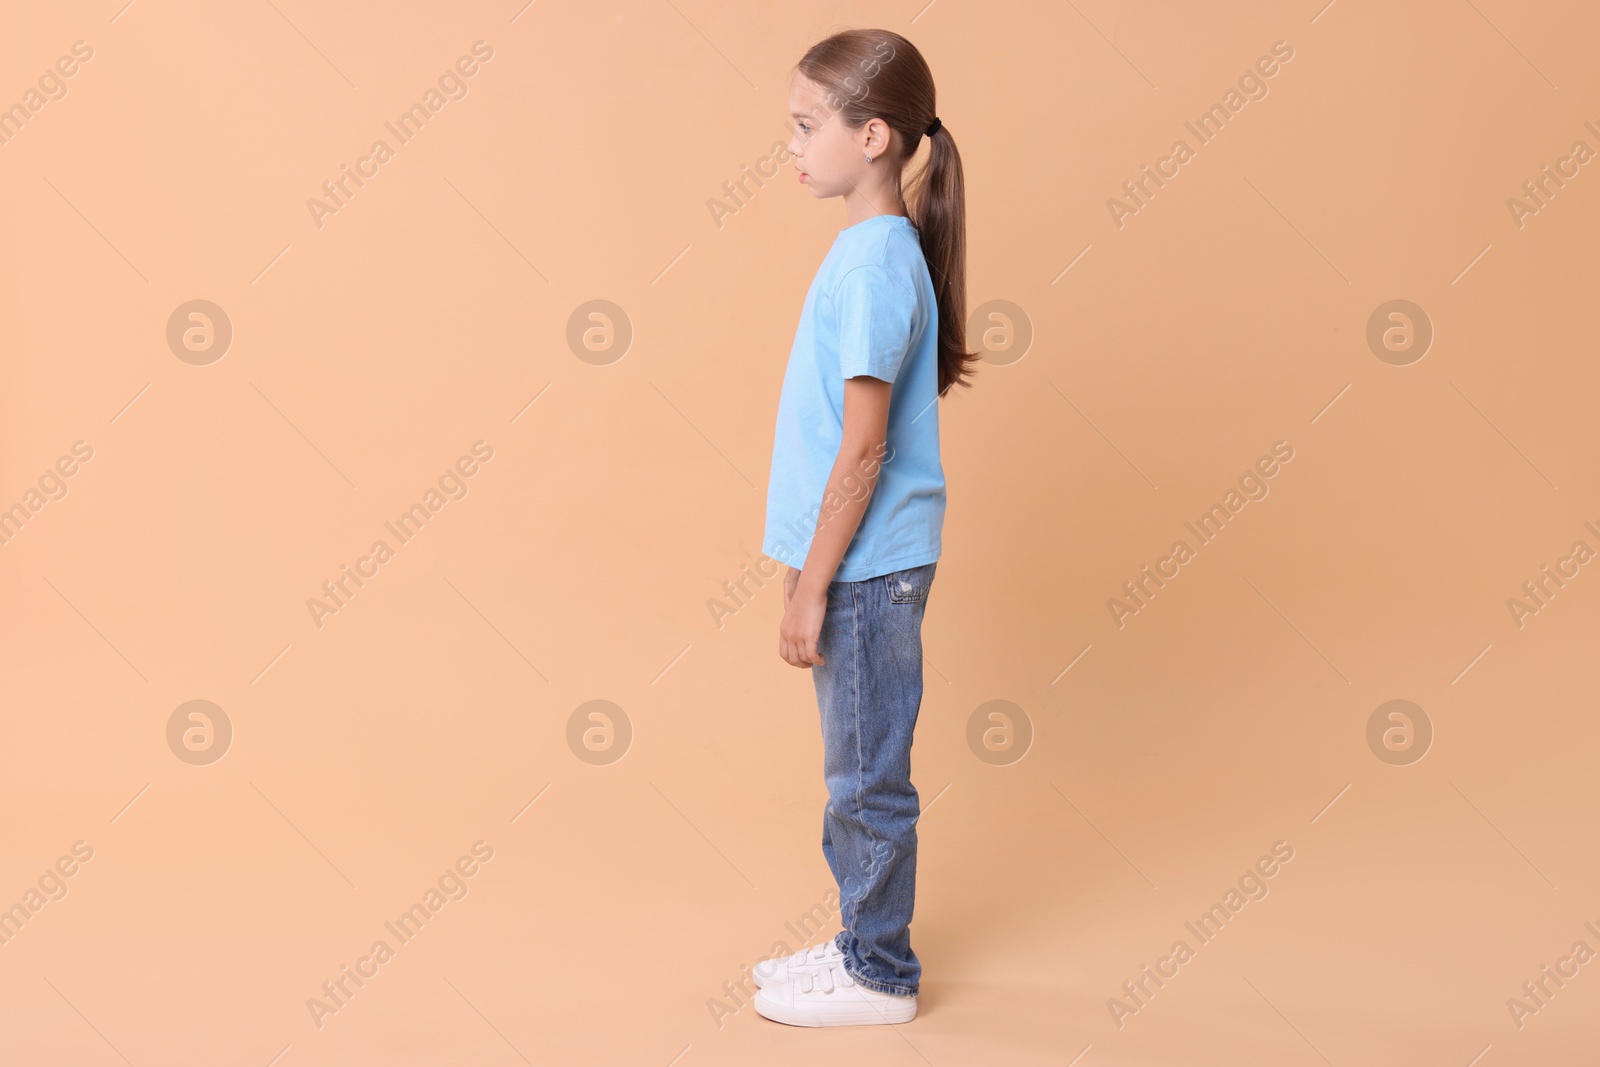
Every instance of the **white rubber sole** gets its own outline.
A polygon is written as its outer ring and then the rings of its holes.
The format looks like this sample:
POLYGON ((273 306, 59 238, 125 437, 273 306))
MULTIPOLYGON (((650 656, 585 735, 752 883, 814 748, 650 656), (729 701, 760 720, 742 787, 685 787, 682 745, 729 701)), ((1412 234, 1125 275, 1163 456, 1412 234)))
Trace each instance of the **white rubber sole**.
POLYGON ((846 1025, 897 1024, 911 1021, 917 1014, 917 997, 890 997, 886 1000, 843 1002, 828 1004, 805 1004, 790 1006, 774 1002, 758 993, 752 1001, 757 1013, 770 1020, 791 1025, 813 1027, 846 1025))

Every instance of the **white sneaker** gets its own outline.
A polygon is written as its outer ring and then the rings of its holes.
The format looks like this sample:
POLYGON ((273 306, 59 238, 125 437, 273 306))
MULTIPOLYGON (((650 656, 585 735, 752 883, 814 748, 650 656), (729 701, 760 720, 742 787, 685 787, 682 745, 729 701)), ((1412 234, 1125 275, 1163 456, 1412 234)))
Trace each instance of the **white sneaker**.
POLYGON ((784 981, 804 971, 812 971, 834 965, 843 959, 843 955, 832 938, 824 943, 801 950, 787 957, 776 957, 760 961, 751 968, 752 981, 759 988, 774 982, 784 981))
POLYGON ((800 1026, 829 1026, 903 1023, 915 1018, 918 998, 886 994, 859 986, 840 964, 820 970, 799 972, 790 980, 772 983, 759 989, 752 1001, 758 1014, 775 1021, 800 1026))

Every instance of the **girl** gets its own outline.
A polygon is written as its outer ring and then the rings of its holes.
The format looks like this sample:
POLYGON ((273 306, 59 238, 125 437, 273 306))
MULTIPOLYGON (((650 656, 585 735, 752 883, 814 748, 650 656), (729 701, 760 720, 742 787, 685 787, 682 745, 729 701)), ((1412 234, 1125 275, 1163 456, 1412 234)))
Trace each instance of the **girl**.
POLYGON ((914 897, 919 795, 910 780, 910 749, 922 693, 921 623, 940 548, 946 493, 939 448, 937 399, 968 377, 978 356, 965 350, 964 222, 962 166, 953 139, 936 116, 933 76, 919 51, 899 34, 877 29, 840 32, 811 47, 791 75, 789 101, 796 131, 788 146, 801 181, 816 198, 843 197, 847 220, 809 287, 778 405, 763 552, 788 565, 778 654, 794 667, 812 669, 820 710, 827 789, 821 848, 840 889, 841 930, 830 943, 754 966, 756 1011, 779 1022, 816 1026, 904 1022, 915 1016, 922 967, 908 940, 914 897), (901 172, 925 139, 931 155, 912 183, 909 213, 901 172))

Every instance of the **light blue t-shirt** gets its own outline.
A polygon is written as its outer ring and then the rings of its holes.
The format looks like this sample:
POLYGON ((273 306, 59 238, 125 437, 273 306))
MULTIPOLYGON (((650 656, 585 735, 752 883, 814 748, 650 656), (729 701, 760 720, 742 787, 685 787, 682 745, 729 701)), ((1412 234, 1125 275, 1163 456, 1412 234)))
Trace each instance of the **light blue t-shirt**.
MULTIPOLYGON (((808 290, 786 370, 777 413, 763 546, 766 555, 798 569, 805 564, 842 439, 844 379, 865 374, 892 383, 886 449, 881 459, 868 456, 867 464, 879 464, 878 481, 855 535, 831 580, 853 582, 938 561, 947 493, 939 449, 936 295, 915 227, 906 216, 877 215, 840 231, 808 290)), ((859 499, 871 467, 845 485, 846 493, 859 499)), ((829 513, 843 500, 830 500, 829 513)))

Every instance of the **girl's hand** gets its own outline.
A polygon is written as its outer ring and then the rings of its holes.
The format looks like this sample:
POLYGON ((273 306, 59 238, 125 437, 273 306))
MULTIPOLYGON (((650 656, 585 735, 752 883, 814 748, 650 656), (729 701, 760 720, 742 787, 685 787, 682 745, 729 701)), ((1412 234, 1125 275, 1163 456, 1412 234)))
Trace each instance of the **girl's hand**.
POLYGON ((797 586, 798 572, 791 569, 785 584, 785 612, 780 624, 779 655, 794 667, 807 668, 813 665, 824 665, 825 661, 816 649, 826 611, 826 592, 815 594, 799 591, 797 586))

